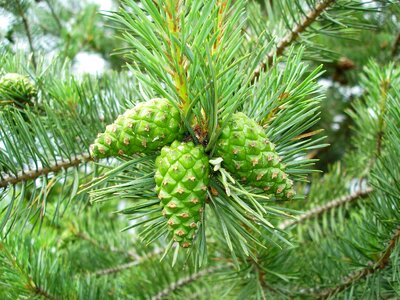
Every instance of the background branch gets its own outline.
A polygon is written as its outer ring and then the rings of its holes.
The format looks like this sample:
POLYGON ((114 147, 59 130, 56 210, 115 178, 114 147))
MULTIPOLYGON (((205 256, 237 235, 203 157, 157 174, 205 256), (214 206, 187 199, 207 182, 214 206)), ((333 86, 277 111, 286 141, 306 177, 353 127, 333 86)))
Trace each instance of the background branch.
POLYGON ((59 300, 59 299, 52 295, 51 295, 44 290, 40 287, 35 285, 34 290, 36 294, 37 295, 43 298, 50 300, 59 300))
POLYGON ((392 57, 396 56, 396 55, 398 51, 398 49, 400 45, 400 33, 398 33, 396 38, 393 44, 392 51, 391 53, 392 57))
POLYGON ((330 210, 344 205, 347 203, 353 202, 360 199, 367 197, 374 190, 369 187, 362 191, 358 191, 353 193, 330 201, 320 206, 313 208, 297 217, 297 220, 287 220, 283 222, 279 225, 279 229, 284 230, 289 227, 295 224, 301 223, 308 219, 315 218, 326 212, 330 210))
POLYGON ((3 178, 0 182, 0 188, 2 188, 22 182, 35 179, 43 175, 46 175, 50 173, 56 173, 64 169, 69 169, 67 168, 75 167, 93 160, 88 154, 84 154, 74 159, 65 161, 57 162, 53 165, 48 167, 40 168, 36 170, 27 171, 27 172, 22 171, 18 175, 14 176, 7 176, 3 178))
POLYGON ((54 8, 51 3, 50 0, 45 0, 46 3, 49 8, 51 13, 53 17, 56 22, 57 26, 60 32, 62 29, 62 25, 59 18, 55 12, 54 8))
POLYGON ((90 274, 90 275, 97 276, 101 276, 108 275, 120 272, 138 265, 144 261, 148 259, 152 258, 160 254, 165 250, 162 249, 158 249, 147 255, 138 258, 134 261, 126 263, 110 268, 100 270, 90 274))
POLYGON ((28 40, 28 41, 32 56, 32 63, 35 70, 36 70, 37 66, 36 58, 36 54, 33 43, 33 40, 29 24, 26 16, 19 0, 14 0, 16 4, 17 11, 22 20, 24 28, 25 29, 28 40))
POLYGON ((336 0, 324 0, 317 4, 315 8, 307 13, 302 21, 293 28, 290 31, 277 45, 277 47, 269 52, 267 56, 266 62, 262 62, 255 71, 253 75, 252 82, 253 83, 257 80, 260 75, 262 71, 266 70, 267 66, 271 66, 274 58, 282 55, 286 48, 290 46, 299 36, 303 32, 313 23, 317 20, 317 19, 329 6, 333 4, 336 0))
POLYGON ((211 274, 221 269, 222 267, 220 266, 218 267, 213 267, 206 269, 203 270, 181 279, 173 283, 163 290, 158 294, 156 296, 152 297, 152 300, 161 300, 171 293, 185 285, 189 284, 204 276, 211 274))
POLYGON ((382 254, 372 265, 372 267, 368 267, 357 272, 351 274, 339 285, 335 287, 324 290, 317 299, 326 299, 331 297, 346 289, 352 285, 352 284, 365 278, 369 275, 374 273, 385 268, 389 265, 391 255, 400 237, 400 228, 398 228, 392 237, 389 241, 388 246, 382 254))

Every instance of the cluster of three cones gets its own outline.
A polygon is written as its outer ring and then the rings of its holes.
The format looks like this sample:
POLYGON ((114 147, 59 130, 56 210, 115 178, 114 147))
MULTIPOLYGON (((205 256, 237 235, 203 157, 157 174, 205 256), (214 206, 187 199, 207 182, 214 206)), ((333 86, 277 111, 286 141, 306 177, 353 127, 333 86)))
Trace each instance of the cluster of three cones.
MULTIPOLYGON (((141 103, 117 118, 113 124, 107 126, 106 131, 98 136, 91 148, 92 157, 100 158, 119 155, 131 155, 135 153, 153 153, 161 148, 161 152, 156 161, 156 167, 155 180, 157 193, 163 207, 162 214, 166 217, 168 229, 173 232, 174 239, 184 248, 190 247, 198 227, 207 195, 210 169, 208 157, 202 145, 195 145, 191 142, 181 142, 184 133, 180 110, 166 99, 153 99, 147 102, 141 103)), ((286 199, 292 198, 294 194, 292 182, 284 171, 284 167, 274 149, 274 145, 269 142, 262 128, 241 112, 233 115, 227 126, 223 130, 220 138, 217 143, 216 154, 222 157, 224 167, 238 178, 253 186, 261 188, 269 194, 286 199)))

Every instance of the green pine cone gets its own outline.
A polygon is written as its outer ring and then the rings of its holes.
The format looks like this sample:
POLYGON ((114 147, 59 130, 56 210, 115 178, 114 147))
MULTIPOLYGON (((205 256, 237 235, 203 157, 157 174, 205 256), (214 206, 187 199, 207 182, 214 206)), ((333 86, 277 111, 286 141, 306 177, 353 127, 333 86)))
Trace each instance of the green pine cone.
POLYGON ((229 122, 222 132, 218 142, 217 141, 216 155, 223 158, 223 167, 240 179, 254 186, 262 189, 271 195, 272 194, 281 199, 291 199, 295 194, 293 187, 293 183, 285 172, 285 166, 280 162, 280 158, 275 150, 275 146, 268 139, 262 127, 242 113, 240 112, 233 115, 229 122))
POLYGON ((207 194, 207 188, 209 181, 209 165, 208 158, 202 146, 196 146, 191 142, 187 143, 175 141, 171 146, 162 148, 161 153, 156 160, 156 172, 155 177, 156 187, 156 191, 161 202, 163 209, 162 214, 167 218, 168 229, 173 232, 174 240, 180 243, 180 246, 187 248, 191 246, 200 220, 203 207, 207 194))
POLYGON ((182 136, 182 124, 179 109, 174 106, 166 99, 157 98, 137 105, 132 109, 128 110, 123 114, 119 116, 113 124, 107 126, 104 133, 100 133, 94 143, 90 148, 92 157, 101 158, 120 155, 131 155, 135 153, 150 153, 162 147, 171 143, 182 136))
POLYGON ((30 104, 37 95, 37 90, 33 84, 28 77, 20 74, 14 73, 8 73, 3 76, 0 80, 0 101, 11 101, 17 103, 15 104, 23 105, 26 103, 30 104))

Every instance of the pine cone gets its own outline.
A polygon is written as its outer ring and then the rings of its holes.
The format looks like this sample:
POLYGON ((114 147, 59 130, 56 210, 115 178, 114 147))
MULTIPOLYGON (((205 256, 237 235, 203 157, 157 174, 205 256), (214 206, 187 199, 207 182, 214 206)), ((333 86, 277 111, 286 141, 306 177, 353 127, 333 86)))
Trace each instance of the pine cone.
POLYGON ((208 158, 202 146, 196 146, 191 142, 187 143, 175 141, 171 146, 162 148, 161 153, 156 160, 156 172, 155 176, 156 188, 163 209, 162 213, 167 218, 168 229, 173 232, 175 241, 178 241, 182 247, 187 248, 192 245, 192 241, 197 230, 207 193, 207 187, 209 180, 209 165, 208 158))
POLYGON ((96 158, 100 158, 121 155, 131 155, 135 153, 150 153, 155 151, 181 137, 183 133, 179 109, 174 106, 166 99, 157 98, 137 105, 123 114, 119 116, 113 124, 107 126, 105 133, 100 133, 95 141, 91 146, 91 155, 96 158))
POLYGON ((293 184, 292 180, 288 179, 288 175, 284 172, 285 166, 280 162, 280 158, 275 150, 275 146, 268 139, 262 127, 242 113, 239 112, 233 115, 229 122, 222 132, 218 142, 217 141, 216 155, 223 157, 223 166, 230 172, 243 181, 248 183, 253 186, 261 188, 268 193, 283 199, 289 199, 293 197, 295 193, 292 188, 293 184))
POLYGON ((33 100, 37 95, 37 90, 33 84, 28 77, 20 74, 14 73, 9 73, 5 75, 0 79, 0 100, 6 101, 10 100, 21 106, 25 104, 31 104, 33 100))

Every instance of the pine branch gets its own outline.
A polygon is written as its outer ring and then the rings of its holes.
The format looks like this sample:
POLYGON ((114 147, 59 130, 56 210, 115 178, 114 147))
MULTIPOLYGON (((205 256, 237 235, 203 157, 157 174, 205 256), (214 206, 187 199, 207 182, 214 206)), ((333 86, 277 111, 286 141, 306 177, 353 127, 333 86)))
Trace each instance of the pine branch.
POLYGON ((51 3, 50 0, 45 0, 46 3, 50 10, 51 14, 56 22, 59 32, 60 31, 62 30, 62 26, 61 22, 59 18, 55 12, 54 8, 51 3))
POLYGON ((32 276, 25 271, 22 265, 18 262, 16 257, 10 253, 10 251, 4 246, 5 245, 0 243, 0 252, 4 252, 8 260, 17 271, 18 272, 25 278, 26 282, 25 289, 29 290, 35 294, 36 295, 44 298, 50 300, 58 300, 58 298, 57 298, 46 291, 34 282, 32 276))
POLYGON ((383 80, 380 85, 381 95, 380 103, 379 104, 380 112, 378 123, 378 131, 376 139, 376 158, 380 156, 381 152, 383 135, 384 135, 384 125, 385 125, 384 121, 385 113, 387 108, 386 105, 388 97, 388 90, 390 86, 390 82, 387 80, 383 80))
POLYGON ((318 299, 326 299, 331 297, 345 290, 356 282, 359 281, 376 272, 382 270, 388 266, 390 261, 390 257, 394 250, 397 242, 400 240, 400 228, 397 228, 393 236, 389 241, 388 246, 381 256, 376 260, 372 266, 351 274, 339 285, 333 288, 329 288, 324 291, 319 295, 318 299))
POLYGON ((130 268, 139 264, 141 262, 137 261, 134 261, 119 265, 115 267, 104 269, 100 270, 90 274, 90 275, 95 276, 101 276, 108 275, 121 272, 122 271, 130 268))
MULTIPOLYGON (((186 59, 183 54, 180 43, 178 43, 172 39, 169 44, 170 71, 174 81, 177 93, 181 101, 181 105, 185 115, 187 115, 190 104, 188 91, 187 74, 186 59)), ((175 3, 167 1, 164 7, 166 15, 166 24, 171 31, 171 35, 179 41, 181 33, 181 13, 180 8, 182 4, 179 0, 175 3)))
POLYGON ((36 295, 37 295, 43 298, 50 300, 58 300, 58 298, 57 298, 52 295, 51 295, 44 290, 40 287, 35 285, 34 290, 36 295))
MULTIPOLYGON (((100 270, 90 274, 92 276, 101 276, 108 275, 120 272, 140 264, 148 259, 152 258, 164 252, 164 249, 158 249, 147 255, 138 258, 134 261, 126 263, 110 268, 100 270)), ((129 255, 132 253, 128 252, 127 254, 129 255)))
POLYGON ((214 273, 222 268, 221 266, 217 267, 212 267, 208 268, 181 279, 173 283, 163 290, 158 294, 150 299, 154 300, 161 300, 163 299, 171 293, 178 289, 199 279, 200 278, 210 274, 214 273))
POLYGON ((385 130, 385 116, 387 109, 387 104, 389 96, 389 90, 391 86, 391 81, 390 83, 391 78, 385 78, 380 82, 379 86, 380 94, 379 104, 378 129, 375 138, 375 150, 371 158, 368 163, 367 167, 363 174, 367 175, 375 164, 376 160, 381 156, 383 138, 385 133, 384 128, 385 130))
POLYGON ((395 57, 398 51, 398 49, 400 46, 400 33, 399 33, 396 38, 392 48, 392 52, 391 53, 392 57, 395 57))
POLYGON ((369 187, 362 191, 360 190, 349 195, 343 196, 330 201, 320 206, 313 208, 306 212, 302 214, 295 220, 287 220, 283 222, 279 225, 279 229, 284 230, 293 225, 304 222, 304 221, 312 218, 316 218, 324 213, 333 209, 344 205, 348 203, 354 202, 360 199, 367 197, 374 190, 369 187))
POLYGON ((25 172, 23 171, 18 174, 19 175, 13 176, 7 176, 3 178, 0 182, 0 188, 4 188, 9 185, 13 185, 30 180, 33 180, 41 176, 59 172, 59 171, 73 167, 75 167, 93 160, 93 158, 86 154, 82 154, 74 159, 65 161, 55 162, 53 166, 42 168, 38 168, 38 169, 25 172))
POLYGON ((272 65, 274 57, 281 56, 284 52, 292 43, 296 41, 300 34, 303 32, 316 21, 318 17, 334 3, 337 1, 335 0, 323 0, 315 6, 315 8, 307 13, 301 22, 295 25, 285 37, 278 43, 276 48, 272 50, 268 53, 266 58, 266 62, 262 62, 254 72, 252 82, 253 83, 258 79, 262 71, 265 71, 267 67, 272 65))
POLYGON ((215 4, 219 7, 218 12, 218 24, 217 28, 218 34, 216 39, 212 48, 212 53, 215 53, 218 47, 220 46, 221 42, 224 32, 224 20, 226 17, 226 10, 228 2, 227 0, 220 0, 215 4))
POLYGON ((37 66, 36 57, 36 53, 33 44, 33 40, 31 32, 28 21, 22 7, 20 2, 18 1, 20 0, 14 0, 16 4, 17 11, 21 18, 23 23, 24 28, 26 32, 30 49, 32 54, 32 63, 35 70, 36 70, 37 66))
POLYGON ((249 257, 249 259, 254 267, 257 276, 256 276, 260 286, 263 288, 261 291, 263 300, 266 300, 266 298, 263 289, 265 289, 266 289, 275 294, 278 294, 278 290, 272 286, 267 283, 266 277, 266 273, 263 269, 255 259, 251 257, 249 257))
POLYGON ((90 236, 86 233, 81 231, 76 231, 78 232, 74 232, 74 235, 79 238, 88 242, 102 250, 108 252, 119 253, 123 253, 130 257, 134 259, 138 259, 140 258, 135 252, 131 251, 126 251, 112 246, 108 246, 102 245, 96 240, 90 236))

